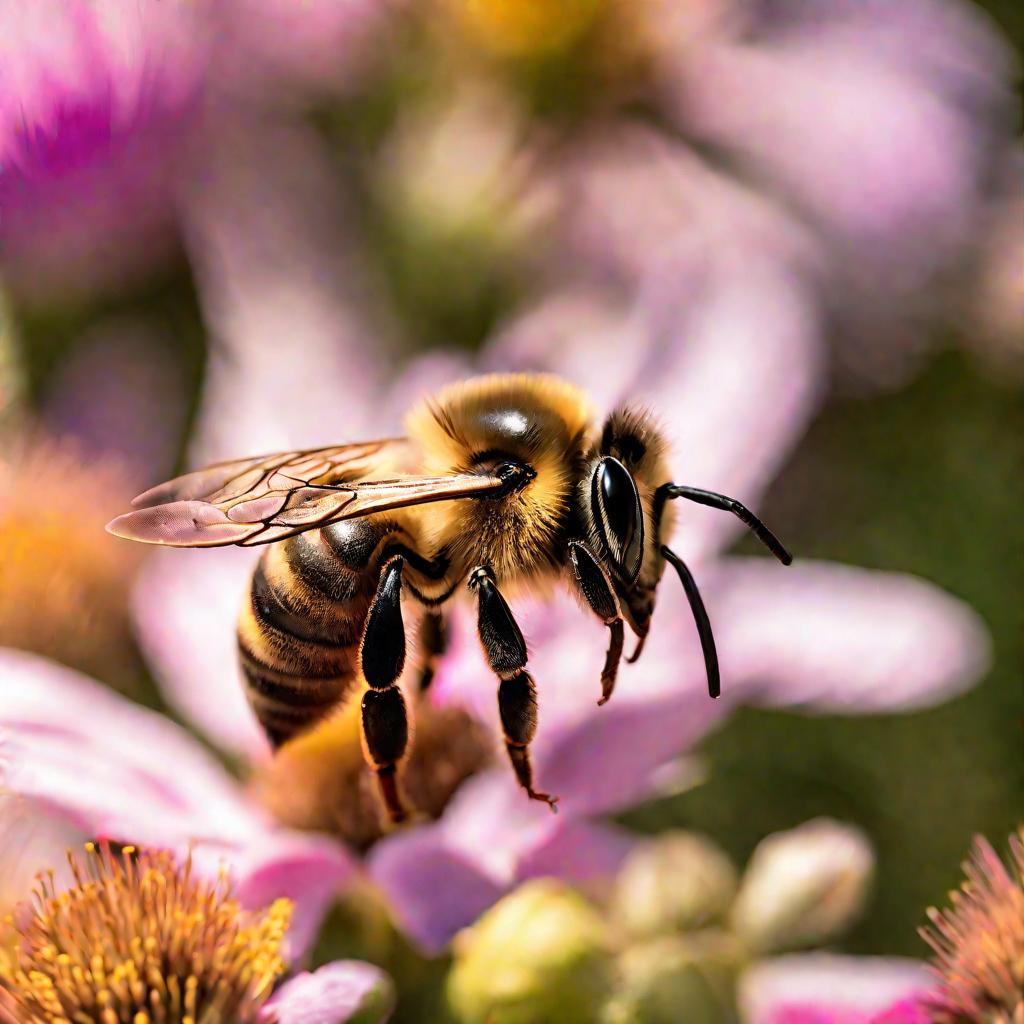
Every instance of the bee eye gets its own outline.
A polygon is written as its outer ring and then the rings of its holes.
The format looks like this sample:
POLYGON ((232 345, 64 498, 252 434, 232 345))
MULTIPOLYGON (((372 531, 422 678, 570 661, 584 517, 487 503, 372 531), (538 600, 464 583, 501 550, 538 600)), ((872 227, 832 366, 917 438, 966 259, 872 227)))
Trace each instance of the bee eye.
POLYGON ((615 457, 607 456, 599 461, 591 480, 591 502, 594 519, 601 542, 619 574, 630 582, 636 579, 641 566, 643 550, 643 521, 639 495, 634 481, 628 470, 615 457))

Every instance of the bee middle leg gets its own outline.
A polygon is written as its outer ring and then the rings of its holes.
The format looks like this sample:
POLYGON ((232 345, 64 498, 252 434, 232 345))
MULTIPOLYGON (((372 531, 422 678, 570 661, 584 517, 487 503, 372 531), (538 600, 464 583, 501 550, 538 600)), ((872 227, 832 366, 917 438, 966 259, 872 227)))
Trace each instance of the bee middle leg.
POLYGON ((569 545, 570 559, 577 588, 591 609, 609 629, 609 645, 601 675, 602 695, 597 704, 602 705, 609 700, 614 689, 624 644, 624 629, 619 607, 612 583, 606 571, 587 545, 581 541, 571 541, 569 545))
POLYGON ((498 589, 491 569, 487 566, 478 566, 470 574, 469 587, 476 592, 478 607, 478 633, 490 666, 500 680, 498 694, 499 710, 508 754, 519 783, 531 799, 547 803, 553 811, 557 810, 557 797, 535 790, 533 784, 533 770, 529 747, 535 735, 537 726, 537 705, 535 684, 529 673, 525 671, 527 656, 525 641, 508 605, 498 589))
POLYGON ((361 706, 364 749, 367 759, 376 774, 380 793, 391 822, 396 823, 406 819, 407 811, 398 785, 397 770, 408 743, 408 715, 403 694, 397 683, 405 663, 406 643, 400 600, 403 558, 397 555, 388 559, 382 567, 376 593, 367 615, 360 650, 362 674, 370 689, 363 695, 361 706))

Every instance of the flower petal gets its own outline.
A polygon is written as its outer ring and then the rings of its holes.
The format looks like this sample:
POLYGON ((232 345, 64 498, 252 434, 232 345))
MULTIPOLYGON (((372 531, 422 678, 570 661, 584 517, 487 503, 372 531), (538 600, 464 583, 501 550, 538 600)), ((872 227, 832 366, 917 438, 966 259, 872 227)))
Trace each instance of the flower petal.
POLYGON ((155 550, 141 574, 133 595, 136 628, 148 661, 169 704, 225 751, 260 760, 269 755, 269 745, 247 701, 237 653, 236 622, 258 555, 245 549, 226 548, 215 550, 155 550))
POLYGON ((6 732, 6 783, 9 788, 68 816, 75 825, 87 832, 138 842, 173 844, 189 839, 232 843, 245 841, 264 831, 264 819, 244 802, 240 789, 215 760, 181 728, 159 714, 140 707, 86 677, 33 654, 0 649, 0 728, 6 732))
MULTIPOLYGON (((667 341, 637 384, 636 397, 656 411, 676 452, 670 460, 676 481, 728 494, 752 506, 803 432, 818 403, 822 371, 819 326, 813 300, 801 282, 788 270, 751 258, 710 268, 703 287, 681 306, 671 267, 650 281, 644 300, 661 336, 667 341)), ((675 503, 680 525, 675 545, 688 561, 703 558, 743 529, 736 518, 723 512, 686 503, 675 503)))
POLYGON ((538 877, 554 877, 562 879, 594 895, 605 895, 613 878, 627 855, 637 842, 636 838, 625 830, 617 827, 577 820, 565 820, 552 832, 546 841, 531 849, 519 860, 516 871, 517 881, 538 877))
POLYGON ((291 962, 301 961, 315 941, 324 916, 356 869, 354 860, 339 842, 313 835, 275 831, 265 844, 254 846, 231 859, 239 898, 246 907, 261 908, 281 897, 287 897, 295 903, 288 935, 287 956, 291 962))
POLYGON ((820 1006, 835 1014, 852 1011, 868 1014, 882 1010, 896 1001, 927 990, 929 982, 928 970, 922 962, 903 958, 878 958, 843 956, 821 953, 787 956, 759 962, 745 972, 740 982, 740 1002, 744 1024, 778 1024, 785 1007, 820 1006))
POLYGON ((395 834, 384 839, 373 848, 369 857, 369 873, 389 899, 400 926, 428 952, 435 953, 444 948, 457 931, 471 923, 506 891, 507 884, 490 876, 468 854, 448 843, 445 823, 438 822, 395 834))
POLYGON ((335 1024, 353 1021, 363 1024, 380 1024, 388 1019, 395 1004, 394 988, 388 976, 378 968, 360 961, 337 961, 326 965, 311 973, 303 973, 286 982, 266 1004, 261 1019, 269 1024, 335 1024))
MULTIPOLYGON (((777 39, 704 47, 680 68, 683 79, 674 95, 677 121, 684 130, 750 164, 769 186, 779 188, 847 249, 851 272, 867 271, 884 295, 907 292, 925 283, 967 237, 987 158, 986 118, 977 111, 969 118, 937 90, 889 59, 874 58, 870 38, 849 31, 833 36, 821 29, 777 39), (852 264, 858 254, 865 265, 852 264)), ((917 49, 917 36, 905 48, 917 49)))
POLYGON ((990 643, 984 625, 971 608, 931 584, 908 575, 871 571, 828 563, 800 561, 785 569, 766 559, 728 559, 721 564, 709 605, 716 629, 724 679, 730 680, 722 696, 773 706, 808 705, 820 711, 854 713, 927 707, 961 692, 977 682, 989 663, 990 643))
POLYGON ((214 343, 194 458, 203 462, 249 454, 361 439, 374 424, 375 394, 388 369, 381 357, 381 333, 363 321, 356 261, 346 245, 352 229, 341 209, 331 160, 314 133, 264 120, 252 125, 237 118, 210 148, 206 162, 185 191, 186 242, 197 271, 201 303, 214 343))

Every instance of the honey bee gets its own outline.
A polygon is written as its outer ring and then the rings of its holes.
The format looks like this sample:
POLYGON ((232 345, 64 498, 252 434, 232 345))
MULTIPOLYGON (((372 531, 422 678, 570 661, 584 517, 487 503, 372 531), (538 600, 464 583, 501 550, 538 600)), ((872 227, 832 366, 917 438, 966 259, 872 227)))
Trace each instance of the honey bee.
POLYGON ((392 822, 407 816, 397 774, 409 740, 408 708, 399 681, 407 659, 402 593, 423 607, 419 690, 427 688, 444 644, 442 609, 466 585, 476 604, 479 640, 498 684, 498 706, 507 752, 519 783, 529 797, 555 807, 556 797, 535 789, 529 749, 537 728, 537 691, 527 666, 527 647, 502 589, 563 579, 607 628, 609 640, 601 678, 600 704, 611 698, 624 648, 624 622, 638 639, 630 663, 638 658, 650 628, 658 584, 668 563, 677 572, 695 618, 712 698, 720 694, 719 666, 711 626, 693 575, 665 542, 673 527, 672 500, 681 498, 733 513, 786 565, 793 557, 759 519, 735 498, 670 482, 666 442, 650 411, 626 406, 613 411, 598 429, 584 393, 556 377, 533 375, 492 375, 449 387, 418 405, 407 418, 407 436, 222 462, 155 487, 134 499, 135 510, 112 520, 107 529, 123 538, 170 546, 268 545, 254 572, 238 625, 238 647, 250 704, 275 748, 324 719, 351 695, 360 693, 364 752, 392 822))

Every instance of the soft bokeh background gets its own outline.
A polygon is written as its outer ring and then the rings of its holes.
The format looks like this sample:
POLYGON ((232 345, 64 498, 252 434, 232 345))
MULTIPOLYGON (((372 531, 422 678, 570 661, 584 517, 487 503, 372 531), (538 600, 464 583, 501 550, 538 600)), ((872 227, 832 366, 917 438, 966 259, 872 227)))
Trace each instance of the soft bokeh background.
MULTIPOLYGON (((921 575, 968 602, 984 617, 994 640, 994 668, 978 687, 945 705, 909 716, 840 718, 799 716, 780 711, 744 709, 702 747, 708 780, 693 790, 629 812, 628 823, 647 832, 682 826, 709 832, 741 863, 764 835, 824 814, 862 825, 876 845, 879 875, 870 906, 843 946, 854 953, 923 955, 918 929, 924 906, 942 901, 975 832, 1001 840, 1024 814, 1024 515, 1024 408, 1019 347, 1015 361, 978 343, 979 320, 965 316, 932 329, 935 350, 917 371, 865 387, 857 374, 835 373, 823 408, 758 509, 798 555, 921 575)), ((114 271, 118 287, 34 290, 12 277, 7 339, 25 370, 23 406, 57 431, 73 423, 86 444, 143 460, 122 470, 134 484, 168 475, 183 457, 207 366, 208 344, 190 265, 179 252, 136 281, 128 269, 114 271), (143 396, 136 411, 84 423, 76 406, 103 409, 103 388, 111 389, 110 410, 119 409, 126 389, 143 396)), ((336 168, 363 216, 359 272, 376 302, 383 294, 405 344, 425 347, 442 342, 472 350, 515 298, 520 283, 499 240, 470 220, 458 236, 438 239, 417 220, 416 196, 386 203, 365 191, 368 179, 393 196, 402 184, 368 176, 358 163, 417 90, 416 76, 428 73, 413 61, 369 94, 314 106, 312 121, 335 148, 336 168)), ((78 651, 78 664, 144 702, 160 706, 144 662, 120 629, 116 658, 78 651)), ((36 497, 74 516, 85 486, 55 460, 33 485, 36 497)), ((1019 49, 1024 40, 1024 12, 1015 0, 990 0, 984 5, 1019 49)), ((469 161, 490 159, 477 136, 462 140, 469 161)), ((415 123, 395 146, 415 151, 415 123)), ((737 550, 756 553, 754 541, 742 540, 737 550)), ((5 634, 3 643, 18 645, 22 638, 5 634)), ((1021 217, 1020 205, 1002 216, 1021 217)))

